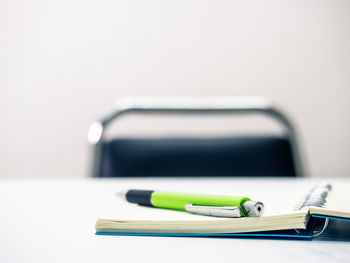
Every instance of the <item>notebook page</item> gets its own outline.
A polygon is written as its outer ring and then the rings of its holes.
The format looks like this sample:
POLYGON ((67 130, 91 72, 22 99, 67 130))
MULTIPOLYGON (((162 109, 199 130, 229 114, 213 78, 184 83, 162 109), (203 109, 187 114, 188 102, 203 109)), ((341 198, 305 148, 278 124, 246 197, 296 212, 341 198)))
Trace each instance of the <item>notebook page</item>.
POLYGON ((327 200, 326 204, 323 208, 311 207, 310 208, 310 213, 314 214, 325 215, 331 216, 338 217, 350 218, 350 205, 349 198, 350 188, 350 184, 340 184, 334 183, 336 184, 332 184, 332 189, 329 194, 329 195, 326 200, 327 200))

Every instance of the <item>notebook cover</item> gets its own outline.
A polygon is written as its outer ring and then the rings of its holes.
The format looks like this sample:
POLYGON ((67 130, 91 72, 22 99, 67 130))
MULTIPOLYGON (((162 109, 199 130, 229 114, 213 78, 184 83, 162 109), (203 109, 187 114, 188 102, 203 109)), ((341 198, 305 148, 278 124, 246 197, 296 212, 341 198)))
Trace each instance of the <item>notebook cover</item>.
MULTIPOLYGON (((311 219, 326 219, 347 221, 350 222, 350 219, 344 218, 324 216, 325 215, 312 215, 308 225, 307 230, 303 230, 299 232, 292 230, 268 231, 264 232, 244 233, 233 233, 211 234, 169 234, 147 233, 116 233, 96 232, 96 235, 121 236, 146 236, 169 237, 200 237, 221 238, 237 237, 270 238, 285 238, 306 239, 310 239, 313 237, 313 233, 316 222, 311 219)), ((350 228, 350 224, 348 224, 350 228)))

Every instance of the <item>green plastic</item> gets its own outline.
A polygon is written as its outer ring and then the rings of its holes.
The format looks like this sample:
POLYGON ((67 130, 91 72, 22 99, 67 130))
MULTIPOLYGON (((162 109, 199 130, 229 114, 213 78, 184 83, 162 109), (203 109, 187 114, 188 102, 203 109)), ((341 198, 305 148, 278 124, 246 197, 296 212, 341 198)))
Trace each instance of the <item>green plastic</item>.
POLYGON ((185 205, 190 204, 196 205, 211 206, 239 206, 242 210, 242 206, 244 202, 251 200, 250 198, 246 197, 232 196, 216 195, 196 194, 182 193, 159 191, 155 191, 152 195, 151 201, 154 206, 159 208, 163 208, 181 210, 185 210, 185 205))

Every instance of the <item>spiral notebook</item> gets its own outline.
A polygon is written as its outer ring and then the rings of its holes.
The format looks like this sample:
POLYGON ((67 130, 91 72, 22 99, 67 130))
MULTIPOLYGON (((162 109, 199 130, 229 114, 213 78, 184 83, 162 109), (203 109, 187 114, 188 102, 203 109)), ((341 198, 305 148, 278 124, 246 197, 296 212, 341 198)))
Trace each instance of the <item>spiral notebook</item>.
POLYGON ((334 221, 343 221, 350 228, 350 205, 348 201, 350 196, 350 184, 339 184, 321 183, 307 189, 292 189, 293 187, 286 189, 261 190, 251 194, 257 199, 264 202, 266 210, 262 217, 220 218, 197 215, 183 212, 139 206, 127 203, 123 204, 113 217, 107 217, 98 219, 95 226, 97 235, 110 235, 165 236, 217 237, 235 237, 239 236, 248 237, 276 237, 299 238, 310 238, 324 234, 330 225, 334 227, 334 221))

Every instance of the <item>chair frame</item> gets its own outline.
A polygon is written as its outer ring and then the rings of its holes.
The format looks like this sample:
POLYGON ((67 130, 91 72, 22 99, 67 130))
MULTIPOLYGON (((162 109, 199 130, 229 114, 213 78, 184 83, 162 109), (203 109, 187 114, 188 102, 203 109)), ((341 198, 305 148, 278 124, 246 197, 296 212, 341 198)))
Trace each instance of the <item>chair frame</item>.
POLYGON ((297 178, 306 176, 305 168, 298 142, 298 138, 296 130, 293 124, 286 114, 271 103, 271 101, 264 97, 123 97, 118 99, 113 108, 99 120, 93 122, 90 126, 88 132, 88 143, 93 146, 92 159, 92 166, 90 172, 90 177, 99 177, 101 161, 101 149, 106 129, 112 122, 121 116, 132 113, 145 114, 180 114, 184 115, 189 114, 195 114, 199 115, 210 114, 222 115, 235 114, 257 114, 269 116, 278 122, 284 129, 284 133, 290 142, 295 170, 297 178))

